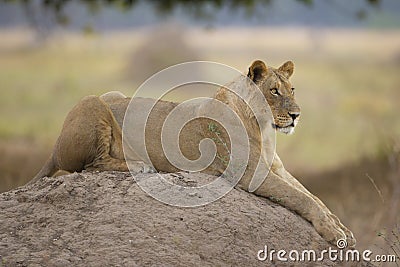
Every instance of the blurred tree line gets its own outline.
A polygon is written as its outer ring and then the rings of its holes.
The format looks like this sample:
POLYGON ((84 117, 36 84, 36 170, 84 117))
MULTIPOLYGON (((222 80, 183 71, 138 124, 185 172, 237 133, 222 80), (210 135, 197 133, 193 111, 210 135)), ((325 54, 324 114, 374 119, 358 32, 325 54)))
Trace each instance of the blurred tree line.
MULTIPOLYGON (((44 42, 54 31, 58 27, 66 27, 72 24, 77 19, 66 12, 66 7, 70 4, 81 6, 86 9, 90 16, 94 16, 105 9, 112 9, 120 11, 123 15, 141 4, 147 4, 153 11, 161 16, 173 15, 176 10, 182 10, 189 18, 211 22, 217 16, 219 11, 223 9, 230 9, 233 13, 240 10, 248 17, 255 16, 256 13, 263 8, 267 10, 273 10, 273 4, 279 0, 199 0, 195 1, 185 0, 78 0, 74 1, 64 0, 0 0, 0 3, 17 4, 22 10, 29 26, 34 30, 36 34, 34 43, 39 44, 44 42)), ((368 13, 365 8, 361 8, 352 12, 346 12, 345 16, 353 16, 357 19, 363 19, 367 17, 368 13)), ((293 0, 294 3, 298 3, 311 9, 317 0, 293 0)), ((97 30, 88 22, 80 28, 86 34, 91 34, 97 30)), ((382 0, 360 0, 369 7, 378 7, 382 0)), ((336 1, 330 0, 326 0, 326 2, 334 3, 336 1)), ((334 5, 329 7, 334 9, 334 5)))
MULTIPOLYGON (((122 12, 132 9, 141 2, 145 2, 151 5, 153 9, 159 13, 164 15, 172 13, 175 8, 181 8, 187 12, 188 14, 201 19, 202 17, 207 18, 207 14, 212 10, 217 11, 224 7, 228 7, 232 9, 244 8, 248 14, 252 14, 258 6, 271 6, 271 4, 278 0, 199 0, 195 1, 185 0, 78 0, 77 2, 84 6, 93 14, 100 12, 104 8, 113 8, 121 11, 122 12)), ((54 14, 57 23, 61 25, 67 25, 70 18, 63 12, 66 5, 72 1, 67 0, 1 0, 4 2, 21 4, 25 9, 28 16, 33 10, 31 6, 39 3, 43 9, 54 14)), ((293 0, 294 2, 298 2, 310 7, 314 4, 315 0, 293 0)), ((372 6, 379 6, 379 3, 383 0, 363 0, 372 6)), ((363 9, 354 14, 359 18, 362 18, 367 14, 363 9)))

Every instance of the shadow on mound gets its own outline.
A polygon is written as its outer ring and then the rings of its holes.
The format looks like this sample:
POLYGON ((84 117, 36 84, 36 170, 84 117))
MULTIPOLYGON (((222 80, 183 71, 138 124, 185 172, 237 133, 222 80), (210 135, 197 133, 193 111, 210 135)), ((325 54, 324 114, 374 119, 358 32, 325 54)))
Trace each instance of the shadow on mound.
MULTIPOLYGON (((139 188, 134 179, 129 173, 112 172, 96 173, 83 172, 52 178, 43 178, 35 184, 0 194, 0 266, 106 266, 110 265, 133 266, 289 266, 343 266, 330 261, 304 263, 260 262, 257 258, 257 252, 267 245, 269 249, 299 250, 312 249, 319 251, 330 247, 307 221, 277 204, 239 189, 235 189, 219 200, 206 206, 195 208, 179 208, 166 205, 150 197, 139 188)), ((193 183, 204 175, 184 174, 180 176, 193 183)), ((142 178, 155 174, 141 174, 142 178)))

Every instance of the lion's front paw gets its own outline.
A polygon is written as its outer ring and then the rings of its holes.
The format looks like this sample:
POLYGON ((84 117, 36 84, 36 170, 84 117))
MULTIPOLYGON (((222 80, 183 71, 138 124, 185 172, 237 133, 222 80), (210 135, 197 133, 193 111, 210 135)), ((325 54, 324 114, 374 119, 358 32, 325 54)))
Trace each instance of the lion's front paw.
POLYGON ((332 213, 323 215, 323 220, 320 216, 318 220, 313 221, 313 224, 318 233, 327 241, 333 245, 341 249, 348 248, 354 248, 356 244, 356 240, 352 232, 342 224, 338 218, 334 215, 332 213))
POLYGON ((332 221, 330 220, 322 220, 315 223, 313 223, 315 228, 320 235, 327 241, 333 245, 337 245, 339 241, 339 240, 343 240, 347 241, 346 233, 337 225, 332 221))
POLYGON ((348 233, 346 233, 347 247, 352 248, 354 248, 356 245, 356 240, 352 232, 348 230, 349 231, 349 235, 348 233))
POLYGON ((354 248, 356 244, 356 240, 353 234, 347 227, 342 224, 337 216, 333 214, 330 214, 329 217, 333 220, 336 225, 342 229, 346 236, 347 247, 350 248, 354 248))
POLYGON ((345 233, 346 237, 346 241, 345 246, 347 248, 354 248, 356 244, 356 240, 352 232, 348 229, 342 225, 341 228, 345 233))

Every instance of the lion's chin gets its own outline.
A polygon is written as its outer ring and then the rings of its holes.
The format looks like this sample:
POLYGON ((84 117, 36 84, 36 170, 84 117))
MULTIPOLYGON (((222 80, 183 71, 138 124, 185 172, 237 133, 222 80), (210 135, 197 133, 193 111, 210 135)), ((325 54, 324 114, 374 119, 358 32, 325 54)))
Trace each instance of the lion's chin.
POLYGON ((294 133, 294 128, 295 128, 294 124, 290 125, 286 127, 281 127, 275 124, 273 124, 273 128, 282 133, 290 135, 294 133))
POLYGON ((290 127, 278 128, 278 131, 282 132, 282 133, 290 135, 294 133, 294 127, 292 126, 288 126, 290 127))

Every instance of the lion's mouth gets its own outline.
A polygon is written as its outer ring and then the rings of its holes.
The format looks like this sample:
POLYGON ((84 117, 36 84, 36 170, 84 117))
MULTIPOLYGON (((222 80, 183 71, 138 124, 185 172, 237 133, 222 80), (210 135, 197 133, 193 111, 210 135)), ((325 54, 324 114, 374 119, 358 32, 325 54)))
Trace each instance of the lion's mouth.
POLYGON ((272 127, 277 130, 283 133, 288 134, 292 134, 294 131, 294 129, 296 125, 295 121, 292 121, 292 123, 288 125, 284 126, 281 126, 274 123, 272 123, 272 127))

